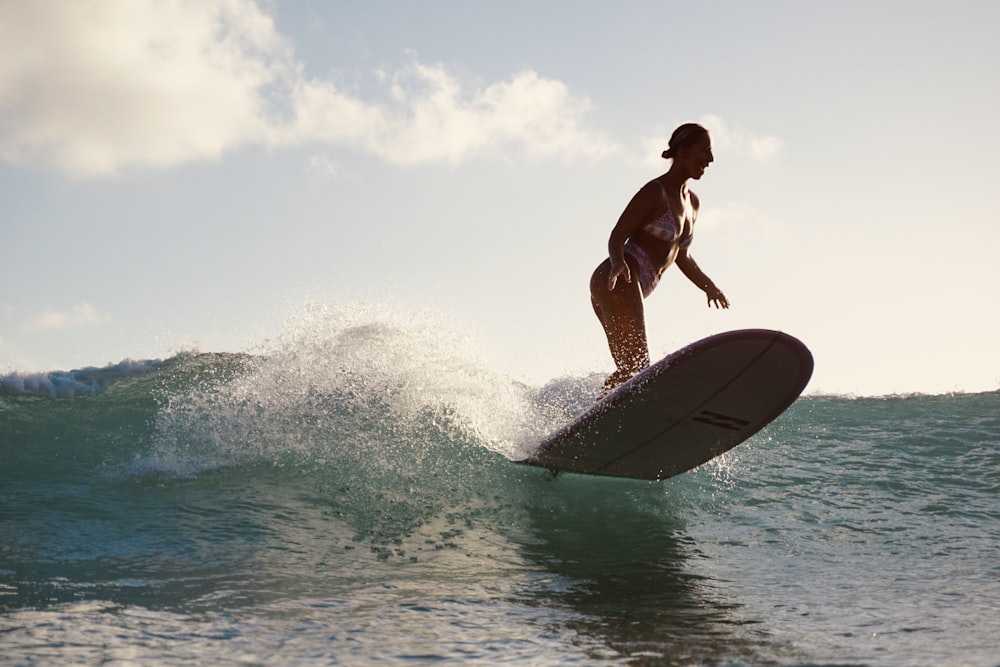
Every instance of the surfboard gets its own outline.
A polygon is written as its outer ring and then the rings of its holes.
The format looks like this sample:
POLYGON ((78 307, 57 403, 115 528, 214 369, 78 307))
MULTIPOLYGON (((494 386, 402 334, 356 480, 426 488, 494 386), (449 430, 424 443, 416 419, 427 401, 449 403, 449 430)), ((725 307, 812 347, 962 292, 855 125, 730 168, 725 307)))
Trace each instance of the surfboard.
POLYGON ((801 395, 813 371, 813 356, 801 341, 783 332, 761 329, 724 332, 694 343, 660 360, 607 395, 578 417, 543 440, 529 457, 518 462, 555 471, 654 480, 663 480, 699 466, 747 440, 784 412, 801 395))

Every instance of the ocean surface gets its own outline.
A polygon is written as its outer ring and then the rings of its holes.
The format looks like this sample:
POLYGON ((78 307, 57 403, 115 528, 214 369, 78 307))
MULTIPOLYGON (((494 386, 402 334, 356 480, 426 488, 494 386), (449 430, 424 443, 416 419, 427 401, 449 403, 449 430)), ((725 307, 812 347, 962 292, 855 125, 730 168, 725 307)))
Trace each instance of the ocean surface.
POLYGON ((542 386, 528 386, 492 371, 457 341, 426 328, 371 321, 314 323, 269 342, 269 349, 253 354, 193 353, 64 372, 0 374, 0 664, 9 665, 875 665, 1000 665, 1000 393, 859 397, 807 395, 756 437, 696 471, 659 483, 560 474, 514 464, 538 438, 586 408, 599 390, 601 376, 555 378, 542 386))

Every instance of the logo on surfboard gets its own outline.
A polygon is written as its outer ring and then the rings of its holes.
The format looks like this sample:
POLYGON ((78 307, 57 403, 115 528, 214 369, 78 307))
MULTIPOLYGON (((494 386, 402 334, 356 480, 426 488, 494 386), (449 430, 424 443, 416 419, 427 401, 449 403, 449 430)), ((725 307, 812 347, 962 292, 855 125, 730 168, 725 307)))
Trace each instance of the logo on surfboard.
POLYGON ((693 421, 702 423, 724 429, 735 431, 741 430, 750 424, 750 421, 711 411, 703 410, 697 416, 693 417, 693 421))

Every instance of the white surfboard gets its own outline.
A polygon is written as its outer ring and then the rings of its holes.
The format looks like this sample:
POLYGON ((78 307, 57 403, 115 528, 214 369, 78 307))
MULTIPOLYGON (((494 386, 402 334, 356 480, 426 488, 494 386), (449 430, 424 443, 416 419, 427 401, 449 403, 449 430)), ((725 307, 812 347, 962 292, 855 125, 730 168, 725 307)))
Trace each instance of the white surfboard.
POLYGON ((799 340, 782 332, 756 329, 726 332, 698 341, 670 355, 623 384, 569 424, 544 439, 533 454, 519 463, 543 467, 553 471, 660 480, 688 471, 725 452, 751 437, 787 409, 805 389, 814 367, 811 353, 799 340))

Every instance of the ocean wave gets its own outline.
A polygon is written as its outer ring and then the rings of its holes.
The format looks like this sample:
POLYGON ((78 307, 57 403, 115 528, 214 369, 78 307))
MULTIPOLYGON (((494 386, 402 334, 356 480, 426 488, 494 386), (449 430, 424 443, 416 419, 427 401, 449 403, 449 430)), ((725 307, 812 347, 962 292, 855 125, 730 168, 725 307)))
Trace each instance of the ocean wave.
POLYGON ((27 373, 15 372, 0 376, 0 395, 13 396, 39 396, 51 398, 73 398, 79 396, 93 396, 103 392, 120 380, 150 373, 159 369, 170 361, 162 359, 144 360, 125 359, 117 363, 101 367, 87 367, 73 370, 27 373))
POLYGON ((555 416, 549 409, 537 409, 535 390, 489 368, 464 333, 449 330, 442 323, 409 313, 390 313, 368 309, 316 307, 287 322, 282 334, 253 356, 190 359, 160 383, 170 388, 162 393, 152 423, 152 446, 132 464, 133 473, 188 477, 210 469, 259 463, 320 462, 326 465, 381 467, 408 477, 407 467, 421 469, 421 462, 470 447, 510 458, 524 455, 536 438, 572 409, 566 407, 555 416))

